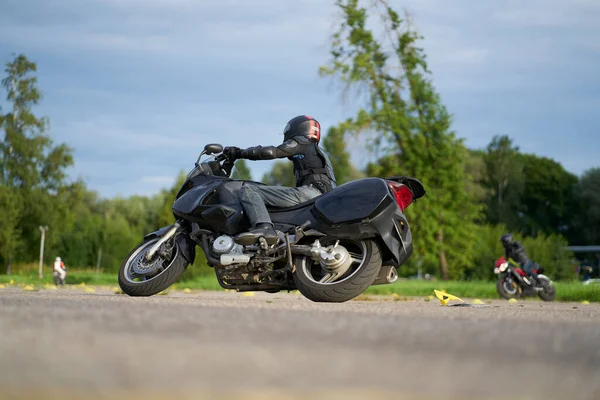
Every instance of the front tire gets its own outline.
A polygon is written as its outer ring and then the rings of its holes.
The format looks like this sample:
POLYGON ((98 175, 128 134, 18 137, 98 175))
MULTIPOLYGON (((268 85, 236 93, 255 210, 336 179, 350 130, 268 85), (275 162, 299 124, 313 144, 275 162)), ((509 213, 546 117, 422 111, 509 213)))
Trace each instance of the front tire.
POLYGON ((516 299, 520 298, 521 294, 521 291, 517 283, 513 279, 509 279, 509 276, 505 275, 498 279, 496 285, 498 294, 503 298, 508 300, 513 298, 516 299))
POLYGON ((147 266, 143 264, 143 257, 158 239, 158 237, 144 242, 133 249, 125 259, 120 268, 118 278, 119 286, 125 294, 135 297, 142 296, 152 296, 166 289, 176 282, 188 266, 188 262, 182 254, 175 240, 168 241, 174 244, 173 245, 170 258, 165 259, 157 253, 147 266), (145 270, 140 271, 140 264, 145 270))
MULTIPOLYGON (((340 244, 356 255, 361 251, 361 260, 356 262, 357 266, 335 281, 328 283, 319 283, 318 279, 323 270, 318 263, 306 256, 295 256, 296 269, 293 275, 294 282, 299 291, 308 299, 315 302, 343 302, 348 301, 360 295, 373 283, 379 273, 382 263, 381 253, 378 244, 372 240, 352 241, 340 240, 340 244)), ((334 242, 335 238, 321 238, 321 242, 334 242)))

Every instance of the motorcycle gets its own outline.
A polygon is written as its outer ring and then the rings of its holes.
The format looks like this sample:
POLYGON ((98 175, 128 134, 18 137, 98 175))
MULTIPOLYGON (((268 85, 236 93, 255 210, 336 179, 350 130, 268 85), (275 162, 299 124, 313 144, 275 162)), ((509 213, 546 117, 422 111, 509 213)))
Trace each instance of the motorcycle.
POLYGON ((397 270, 413 253, 412 235, 404 210, 419 198, 425 195, 423 185, 416 179, 402 176, 386 178, 366 178, 346 183, 321 196, 289 208, 268 208, 278 239, 277 243, 270 245, 262 238, 252 245, 236 243, 235 236, 251 228, 239 200, 239 190, 246 185, 264 185, 259 182, 231 179, 235 161, 228 159, 221 144, 210 144, 205 146, 178 192, 172 207, 175 223, 145 235, 142 242, 124 259, 119 271, 118 281, 122 291, 130 296, 152 296, 174 284, 189 265, 194 263, 196 244, 201 248, 221 287, 238 291, 262 291, 274 293, 284 290, 297 290, 308 299, 317 302, 344 302, 356 297, 372 285, 392 283, 398 279, 397 270), (201 162, 203 155, 210 156, 201 162))
POLYGON ((54 271, 53 274, 53 279, 56 286, 64 286, 66 281, 66 273, 62 274, 56 271, 54 271))
POLYGON ((500 296, 506 299, 525 297, 539 296, 543 301, 553 301, 555 297, 555 289, 551 280, 545 275, 543 275, 545 271, 543 267, 536 266, 534 270, 538 277, 537 282, 530 277, 528 277, 526 272, 512 259, 507 260, 504 256, 496 260, 494 272, 498 277, 496 284, 497 291, 500 296))

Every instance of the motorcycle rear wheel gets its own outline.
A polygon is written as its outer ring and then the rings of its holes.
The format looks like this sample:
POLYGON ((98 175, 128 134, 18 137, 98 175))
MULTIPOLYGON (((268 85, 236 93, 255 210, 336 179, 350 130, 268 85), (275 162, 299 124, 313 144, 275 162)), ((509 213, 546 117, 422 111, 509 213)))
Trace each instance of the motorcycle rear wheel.
POLYGON ((555 297, 555 289, 551 281, 546 277, 542 276, 538 276, 538 280, 543 284, 544 290, 540 292, 538 292, 538 295, 542 300, 547 301, 553 301, 555 297))
MULTIPOLYGON (((348 301, 360 295, 373 283, 379 273, 382 263, 381 253, 378 244, 372 240, 360 240, 354 241, 340 240, 340 245, 344 246, 356 256, 360 256, 356 261, 357 266, 340 278, 328 283, 318 283, 320 265, 310 258, 305 256, 295 256, 296 269, 293 275, 293 279, 296 287, 305 297, 314 302, 343 302, 348 301)), ((331 237, 319 238, 324 246, 334 243, 336 239, 331 237)))
POLYGON ((176 242, 174 243, 171 257, 167 260, 162 259, 160 255, 156 254, 152 263, 162 262, 161 266, 153 270, 149 269, 146 275, 135 271, 133 263, 143 262, 142 258, 159 238, 155 238, 144 242, 134 248, 125 259, 120 268, 118 278, 119 285, 122 291, 126 294, 133 297, 142 296, 151 296, 159 293, 174 284, 187 268, 188 264, 187 260, 182 255, 176 242))

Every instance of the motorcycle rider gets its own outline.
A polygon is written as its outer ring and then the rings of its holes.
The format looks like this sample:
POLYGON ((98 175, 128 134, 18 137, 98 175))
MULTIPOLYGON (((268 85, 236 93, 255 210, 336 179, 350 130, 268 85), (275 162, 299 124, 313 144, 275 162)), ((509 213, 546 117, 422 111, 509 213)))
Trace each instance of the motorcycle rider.
POLYGON ((53 274, 54 276, 59 278, 60 280, 59 281, 61 285, 64 285, 64 281, 66 276, 66 268, 64 263, 61 259, 60 257, 56 257, 53 266, 53 274))
POLYGON ((290 207, 312 199, 330 191, 336 187, 334 172, 328 157, 319 146, 321 134, 321 128, 318 120, 306 115, 300 115, 289 120, 283 131, 284 138, 283 143, 277 146, 258 146, 242 149, 235 147, 225 147, 224 152, 232 162, 237 159, 260 160, 268 160, 282 158, 287 158, 292 161, 296 187, 290 187, 244 184, 240 191, 241 204, 251 223, 251 231, 242 233, 236 237, 236 241, 243 245, 249 245, 254 243, 262 236, 269 245, 275 244, 278 238, 267 210, 267 206, 280 207, 290 207))
POLYGON ((527 255, 524 248, 520 242, 514 240, 512 234, 508 233, 501 236, 500 240, 505 250, 506 260, 511 259, 518 263, 521 268, 530 276, 536 281, 538 280, 538 276, 534 271, 535 267, 535 263, 532 262, 527 255))

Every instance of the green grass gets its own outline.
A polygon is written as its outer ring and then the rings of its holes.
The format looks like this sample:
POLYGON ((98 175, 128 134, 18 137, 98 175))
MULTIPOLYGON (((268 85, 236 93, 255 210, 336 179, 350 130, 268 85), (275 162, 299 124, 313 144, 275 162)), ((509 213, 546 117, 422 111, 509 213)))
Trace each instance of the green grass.
MULTIPOLYGON (((93 271, 84 270, 80 271, 67 271, 66 284, 79 284, 84 283, 87 285, 110 286, 118 285, 117 278, 117 274, 101 273, 97 274, 93 271)), ((45 272, 41 280, 38 278, 37 273, 18 274, 4 275, 0 275, 0 283, 6 284, 12 280, 16 284, 25 284, 42 285, 47 283, 54 284, 52 273, 45 272)))
MULTIPOLYGON (((444 290, 449 293, 459 297, 474 298, 496 299, 500 298, 496 291, 495 282, 473 281, 469 282, 455 281, 428 281, 402 280, 390 285, 380 285, 371 287, 365 292, 368 294, 376 294, 387 295, 396 294, 404 296, 426 296, 433 295, 433 289, 444 290)), ((600 302, 600 284, 584 285, 578 282, 554 282, 556 290, 556 300, 561 301, 581 301, 600 302)))
MULTIPOLYGON (((423 297, 433 295, 433 289, 443 290, 459 297, 486 299, 500 299, 496 291, 495 282, 473 281, 469 282, 455 281, 433 281, 399 280, 393 284, 373 286, 368 289, 365 293, 369 295, 393 295, 423 297)), ((556 292, 556 301, 581 301, 600 302, 600 284, 584 285, 578 282, 555 282, 556 292)), ((118 285, 116 273, 101 273, 97 275, 93 270, 81 270, 79 271, 68 271, 67 278, 67 284, 79 284, 83 282, 87 285, 110 286, 118 285)), ((223 290, 213 275, 198 277, 192 280, 180 281, 171 287, 179 290, 187 288, 194 290, 223 290)), ((52 275, 48 273, 44 274, 44 278, 39 280, 36 273, 29 273, 25 274, 0 275, 0 283, 6 284, 13 280, 15 284, 25 284, 42 285, 46 283, 53 283, 52 275)))

